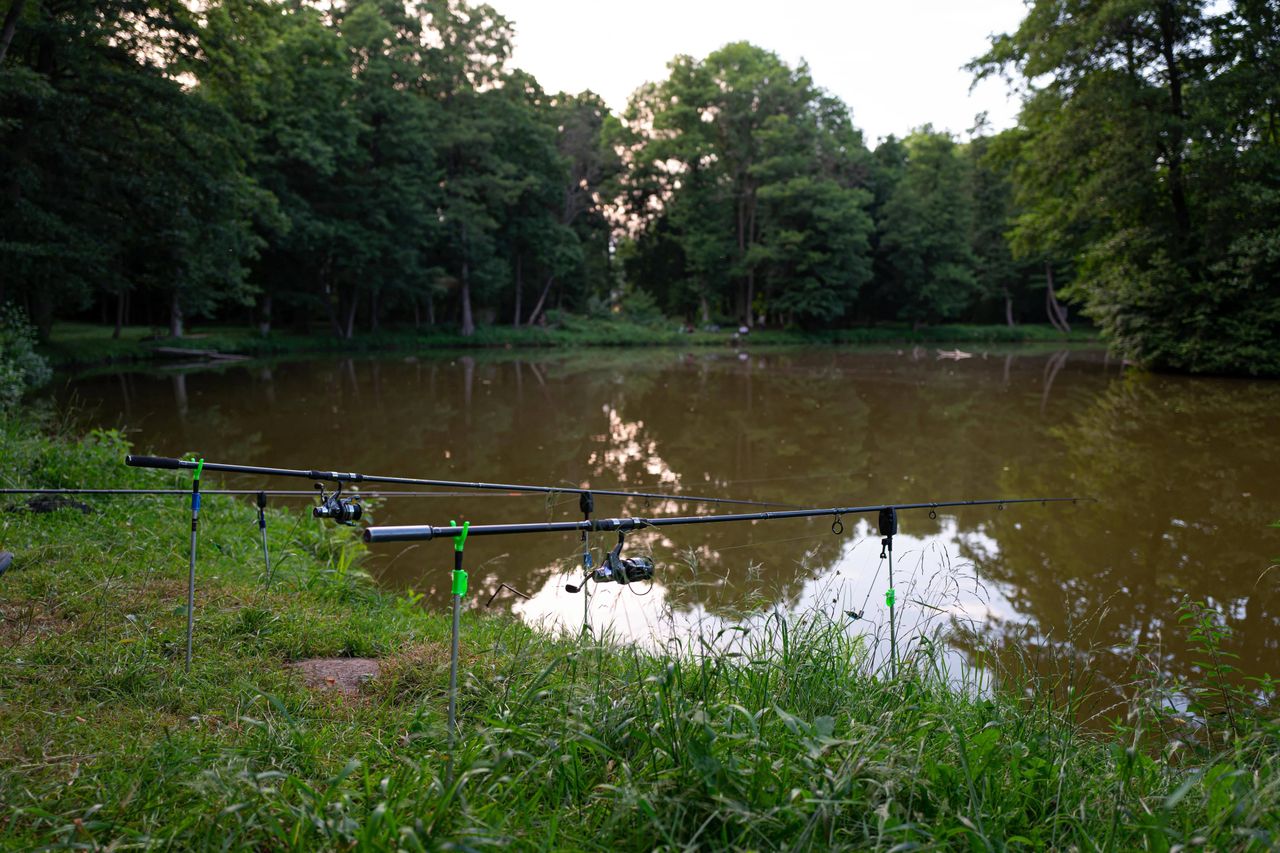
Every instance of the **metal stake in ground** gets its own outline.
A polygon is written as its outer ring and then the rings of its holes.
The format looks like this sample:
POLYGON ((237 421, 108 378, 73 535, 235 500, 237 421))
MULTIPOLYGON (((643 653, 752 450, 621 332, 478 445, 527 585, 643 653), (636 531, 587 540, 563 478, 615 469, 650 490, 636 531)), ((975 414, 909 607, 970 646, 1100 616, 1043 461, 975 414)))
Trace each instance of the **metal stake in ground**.
POLYGON ((897 667, 895 605, 896 593, 894 586, 894 573, 892 541, 897 531, 897 517, 896 508, 891 506, 880 509, 878 517, 878 528, 883 537, 881 558, 888 560, 889 586, 885 594, 886 604, 889 610, 889 618, 891 653, 891 675, 896 677, 897 667))
MULTIPOLYGON (((457 682, 459 651, 460 619, 462 600, 467 592, 467 574, 463 566, 463 554, 464 546, 471 522, 465 522, 459 535, 455 538, 454 565, 451 588, 453 602, 450 671, 447 721, 448 729, 449 747, 447 770, 448 783, 452 785, 454 754, 457 738, 456 706, 457 702, 457 682)), ((451 525, 456 526, 456 522, 451 521, 451 525)))
POLYGON ((200 478, 204 461, 201 457, 193 473, 191 507, 191 527, 187 608, 185 671, 190 672, 192 656, 194 616, 195 574, 197 546, 197 536, 200 502, 200 478))
POLYGON ((272 579, 272 566, 270 561, 267 536, 267 527, 265 515, 265 510, 267 503, 267 496, 265 491, 257 492, 258 524, 260 530, 263 554, 266 571, 266 585, 270 586, 272 579))

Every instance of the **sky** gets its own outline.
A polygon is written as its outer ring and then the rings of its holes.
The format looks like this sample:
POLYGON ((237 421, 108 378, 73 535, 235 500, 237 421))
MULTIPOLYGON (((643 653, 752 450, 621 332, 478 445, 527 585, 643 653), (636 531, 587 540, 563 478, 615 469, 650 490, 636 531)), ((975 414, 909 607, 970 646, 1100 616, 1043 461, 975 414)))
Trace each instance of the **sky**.
POLYGON ((728 42, 745 40, 778 53, 789 65, 807 59, 815 82, 849 104, 855 122, 871 145, 888 134, 902 135, 926 123, 964 135, 973 125, 975 115, 985 111, 994 130, 1013 126, 1018 104, 999 79, 986 80, 970 94, 972 75, 961 67, 986 49, 989 35, 1014 30, 1026 10, 1022 0, 772 0, 632 0, 487 0, 514 23, 516 30, 515 65, 535 75, 545 89, 577 92, 589 88, 601 95, 614 110, 622 110, 630 93, 645 81, 664 79, 668 60, 682 53, 701 58, 728 42))

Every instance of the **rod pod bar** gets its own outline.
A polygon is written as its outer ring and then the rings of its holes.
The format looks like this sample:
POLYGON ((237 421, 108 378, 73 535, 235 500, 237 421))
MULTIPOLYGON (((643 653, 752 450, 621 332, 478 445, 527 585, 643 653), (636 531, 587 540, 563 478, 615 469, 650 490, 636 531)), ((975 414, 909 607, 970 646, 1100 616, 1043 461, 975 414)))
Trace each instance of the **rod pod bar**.
MULTIPOLYGON (((357 483, 364 482, 494 491, 577 494, 589 493, 593 495, 755 506, 788 506, 775 502, 676 494, 601 489, 443 480, 369 475, 356 472, 325 471, 310 469, 291 469, 206 462, 204 470, 265 476, 280 476, 341 483, 357 483)), ((125 458, 126 466, 163 469, 194 469, 197 463, 187 460, 129 454, 125 458)))
MULTIPOLYGON (((931 502, 773 511, 769 512, 647 518, 638 517, 593 519, 580 522, 557 522, 475 525, 469 527, 469 536, 480 536, 589 531, 594 532, 618 532, 672 526, 834 516, 870 514, 886 510, 937 509, 950 507, 1023 504, 1027 503, 1092 502, 1097 499, 1087 497, 1045 497, 1039 498, 993 499, 931 502)), ((364 542, 372 544, 403 541, 428 541, 435 538, 449 538, 462 535, 463 528, 456 526, 406 525, 402 526, 377 526, 366 528, 363 535, 364 542)))

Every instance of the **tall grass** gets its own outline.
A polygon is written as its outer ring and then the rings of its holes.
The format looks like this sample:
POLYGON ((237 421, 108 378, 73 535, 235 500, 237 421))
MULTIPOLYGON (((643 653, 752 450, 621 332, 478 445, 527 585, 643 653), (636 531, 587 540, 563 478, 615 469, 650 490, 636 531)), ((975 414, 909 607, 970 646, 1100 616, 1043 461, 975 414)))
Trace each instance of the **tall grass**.
MULTIPOLYGON (((538 633, 506 617, 465 616, 460 705, 461 735, 451 784, 444 777, 448 620, 407 598, 378 592, 358 570, 359 547, 348 534, 275 509, 270 520, 273 554, 283 555, 273 587, 263 584, 253 506, 210 496, 204 514, 195 665, 182 673, 183 505, 163 498, 102 500, 93 514, 0 512, 0 536, 19 558, 0 583, 0 846, 22 848, 313 849, 800 849, 1274 849, 1280 842, 1280 726, 1258 702, 1269 687, 1233 681, 1213 610, 1189 602, 1185 625, 1217 668, 1200 685, 1169 684, 1154 666, 1110 730, 1083 729, 1045 683, 1010 664, 993 691, 956 690, 937 644, 917 643, 896 679, 883 678, 869 649, 826 614, 775 615, 655 653, 599 636, 538 633), (308 690, 283 663, 324 655, 379 657, 382 674, 352 697, 308 690)), ((95 475, 123 450, 120 438, 107 432, 74 444, 8 425, 0 433, 6 477, 64 486, 95 475)), ((164 475, 112 469, 121 481, 157 483, 164 475)))

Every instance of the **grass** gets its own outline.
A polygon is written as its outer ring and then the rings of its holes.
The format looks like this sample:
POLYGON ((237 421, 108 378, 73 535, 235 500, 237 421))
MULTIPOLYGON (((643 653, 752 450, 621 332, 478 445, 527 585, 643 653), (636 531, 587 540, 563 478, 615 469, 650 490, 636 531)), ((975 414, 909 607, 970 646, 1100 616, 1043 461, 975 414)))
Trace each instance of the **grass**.
MULTIPOLYGON (((501 616, 464 615, 460 743, 452 782, 444 775, 448 621, 408 596, 378 591, 358 569, 361 547, 349 533, 275 508, 268 524, 279 569, 272 587, 265 586, 252 505, 209 496, 202 511, 196 659, 189 675, 182 669, 187 512, 183 501, 169 498, 101 499, 87 516, 72 507, 45 514, 0 510, 0 541, 16 552, 15 567, 0 579, 0 844, 9 848, 320 849, 799 849, 1274 849, 1280 842, 1280 726, 1233 689, 1213 682, 1179 689, 1195 700, 1202 725, 1167 711, 1161 679, 1135 690, 1132 714, 1107 732, 1086 732, 1031 678, 986 696, 950 688, 925 645, 897 680, 878 676, 858 644, 820 615, 760 620, 727 651, 654 654, 632 646, 545 635, 501 616), (284 664, 320 656, 377 656, 383 674, 350 697, 309 690, 284 664)), ((125 442, 113 432, 72 439, 23 415, 0 426, 3 485, 184 485, 178 477, 119 465, 125 442)), ((1210 650, 1217 640, 1212 612, 1198 609, 1186 617, 1210 650)))
MULTIPOLYGON (((155 347, 174 347, 258 356, 283 355, 307 352, 360 352, 460 348, 513 347, 680 346, 723 346, 734 342, 733 331, 682 333, 671 323, 659 327, 567 316, 561 326, 514 329, 508 326, 483 326, 470 338, 447 326, 421 330, 394 330, 360 334, 348 341, 325 332, 306 334, 281 330, 264 337, 248 327, 222 326, 199 327, 183 339, 156 338, 147 327, 125 327, 119 340, 114 338, 110 327, 76 323, 55 324, 51 338, 40 350, 56 365, 148 360, 164 356, 155 347)), ((1085 329, 1064 337, 1048 326, 940 325, 913 330, 902 323, 819 332, 764 330, 750 335, 749 346, 914 343, 918 344, 1039 343, 1075 343, 1096 341, 1095 333, 1085 329)))

